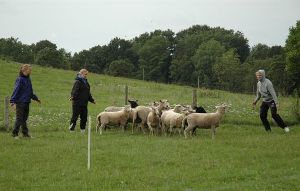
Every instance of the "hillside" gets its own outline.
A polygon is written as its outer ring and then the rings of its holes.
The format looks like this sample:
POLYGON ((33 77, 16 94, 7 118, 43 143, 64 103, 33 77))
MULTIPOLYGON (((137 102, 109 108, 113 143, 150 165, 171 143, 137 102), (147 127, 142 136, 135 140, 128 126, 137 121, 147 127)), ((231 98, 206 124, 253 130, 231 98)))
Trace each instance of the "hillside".
MULTIPOLYGON (((129 98, 134 98, 139 100, 139 104, 147 104, 162 99, 167 99, 171 105, 178 104, 192 104, 192 88, 184 86, 171 85, 128 79, 90 73, 88 79, 91 86, 92 94, 98 105, 89 105, 90 114, 93 118, 106 107, 112 105, 120 106, 124 104, 124 99, 125 85, 129 86, 129 98)), ((69 118, 70 114, 70 103, 68 100, 73 83, 76 75, 76 71, 69 71, 42 67, 34 65, 33 68, 32 81, 35 93, 39 96, 43 103, 40 107, 32 103, 32 115, 46 113, 60 116, 62 118, 69 118)), ((198 105, 202 106, 209 111, 214 111, 214 106, 224 102, 232 105, 225 119, 225 123, 238 125, 247 124, 260 125, 258 114, 259 106, 253 111, 251 105, 254 95, 240 94, 235 94, 217 90, 198 89, 198 105)), ((0 98, 3 100, 5 96, 10 96, 13 90, 15 80, 18 73, 19 67, 17 63, 0 60, 0 66, 4 75, 1 84, 0 98)), ((280 97, 280 113, 291 125, 296 123, 295 117, 291 108, 295 105, 297 99, 293 98, 280 97)))
MULTIPOLYGON (((140 104, 145 104, 155 100, 168 99, 171 104, 181 103, 190 105, 192 98, 192 88, 188 87, 147 82, 118 78, 102 75, 90 74, 88 77, 97 105, 89 104, 89 110, 92 117, 92 148, 91 171, 86 169, 87 144, 87 135, 79 132, 69 133, 68 126, 71 113, 71 106, 68 98, 76 72, 33 66, 32 80, 35 91, 42 101, 42 106, 32 102, 29 120, 29 129, 34 138, 30 139, 22 138, 18 140, 13 139, 8 132, 0 131, 0 187, 8 191, 23 190, 130 190, 154 190, 158 191, 175 190, 238 190, 267 190, 271 191, 284 190, 300 190, 299 180, 300 176, 300 129, 291 109, 296 100, 294 98, 280 97, 281 106, 280 113, 291 127, 291 132, 286 134, 272 123, 273 133, 266 133, 259 121, 258 108, 252 111, 251 104, 254 95, 234 94, 222 91, 198 89, 198 105, 202 105, 209 111, 213 111, 215 105, 224 102, 232 104, 217 132, 215 141, 211 139, 209 130, 197 130, 197 136, 187 140, 176 134, 169 137, 144 135, 138 132, 131 134, 129 130, 124 133, 117 128, 113 128, 107 131, 101 136, 94 132, 95 123, 95 116, 107 106, 113 104, 124 105, 124 85, 129 85, 129 96, 138 99, 140 104)), ((18 71, 19 64, 0 60, 0 68, 4 75, 0 83, 0 99, 11 94, 18 71)), ((13 121, 14 112, 10 113, 13 121)), ((0 122, 4 117, 0 115, 0 122)))

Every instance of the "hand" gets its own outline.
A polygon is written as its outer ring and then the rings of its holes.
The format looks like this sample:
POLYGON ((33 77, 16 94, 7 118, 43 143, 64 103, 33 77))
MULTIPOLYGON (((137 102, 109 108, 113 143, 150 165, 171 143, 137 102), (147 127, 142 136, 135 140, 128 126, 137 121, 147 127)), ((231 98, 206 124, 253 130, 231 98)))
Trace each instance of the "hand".
POLYGON ((91 103, 96 104, 96 102, 94 101, 91 103))
POLYGON ((14 103, 10 103, 10 105, 15 112, 16 110, 16 104, 14 103))
POLYGON ((276 105, 275 103, 277 111, 279 111, 279 107, 280 109, 279 104, 278 102, 276 105))
POLYGON ((252 104, 253 110, 256 106, 256 103, 254 101, 252 104))
POLYGON ((38 103, 41 104, 41 100, 34 100, 38 103))

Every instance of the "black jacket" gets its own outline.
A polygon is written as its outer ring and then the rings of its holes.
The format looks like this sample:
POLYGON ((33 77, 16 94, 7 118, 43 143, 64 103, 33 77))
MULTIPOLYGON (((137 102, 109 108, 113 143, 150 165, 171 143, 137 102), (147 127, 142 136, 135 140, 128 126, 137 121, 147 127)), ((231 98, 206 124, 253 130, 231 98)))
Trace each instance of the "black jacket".
POLYGON ((88 100, 89 101, 93 103, 94 103, 94 100, 90 92, 90 86, 87 80, 79 77, 76 77, 74 85, 71 92, 72 101, 73 105, 84 106, 85 106, 88 104, 88 100))

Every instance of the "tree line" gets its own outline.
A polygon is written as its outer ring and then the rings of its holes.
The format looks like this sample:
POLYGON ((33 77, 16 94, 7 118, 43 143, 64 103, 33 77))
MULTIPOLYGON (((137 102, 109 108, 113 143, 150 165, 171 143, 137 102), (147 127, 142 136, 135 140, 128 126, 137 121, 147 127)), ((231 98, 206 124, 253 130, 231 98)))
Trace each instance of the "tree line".
POLYGON ((185 85, 196 86, 226 90, 234 92, 252 92, 256 82, 254 74, 258 69, 265 69, 267 73, 267 77, 271 78, 277 90, 284 94, 291 94, 300 89, 300 21, 298 21, 295 27, 291 27, 285 46, 268 46, 264 44, 258 44, 251 48, 249 46, 248 41, 241 32, 237 31, 229 30, 219 27, 210 27, 206 25, 196 25, 176 33, 170 30, 158 30, 148 33, 144 33, 130 40, 121 39, 117 37, 111 40, 107 45, 97 46, 72 54, 64 49, 58 49, 55 44, 47 40, 42 40, 34 44, 28 45, 21 42, 16 38, 0 38, 0 56, 11 59, 18 62, 37 64, 43 66, 66 69, 78 70, 84 67, 90 71, 96 73, 167 83, 173 83, 185 85))

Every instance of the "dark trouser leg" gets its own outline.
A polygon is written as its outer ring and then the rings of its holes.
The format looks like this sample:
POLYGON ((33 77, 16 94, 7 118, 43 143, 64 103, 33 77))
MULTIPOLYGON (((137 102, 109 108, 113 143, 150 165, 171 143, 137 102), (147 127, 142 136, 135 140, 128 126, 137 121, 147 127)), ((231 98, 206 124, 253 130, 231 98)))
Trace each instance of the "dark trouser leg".
POLYGON ((27 121, 29 114, 29 103, 28 103, 24 105, 24 120, 22 126, 21 124, 22 130, 23 135, 28 135, 28 131, 29 131, 27 127, 27 121))
POLYGON ((271 111, 272 117, 276 122, 278 125, 280 127, 284 129, 287 125, 286 125, 280 116, 277 112, 277 108, 275 103, 274 102, 273 100, 270 104, 271 111))
POLYGON ((262 102, 260 109, 260 118, 264 126, 266 131, 271 131, 270 125, 267 119, 267 114, 269 107, 268 103, 264 102, 262 102))
POLYGON ((75 128, 77 119, 78 119, 80 112, 80 106, 74 105, 72 105, 72 117, 70 121, 70 125, 72 125, 70 129, 71 130, 73 131, 75 128))
POLYGON ((27 126, 26 121, 28 117, 29 109, 29 104, 19 103, 17 104, 16 105, 16 120, 14 126, 13 133, 12 131, 13 136, 17 136, 19 132, 20 126, 22 126, 22 132, 24 133, 28 133, 28 129, 27 126))
POLYGON ((81 106, 80 113, 80 129, 84 129, 86 128, 87 116, 88 113, 87 106, 81 106))

